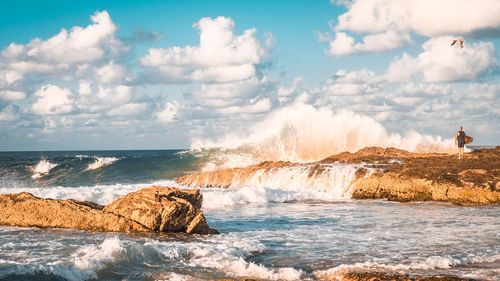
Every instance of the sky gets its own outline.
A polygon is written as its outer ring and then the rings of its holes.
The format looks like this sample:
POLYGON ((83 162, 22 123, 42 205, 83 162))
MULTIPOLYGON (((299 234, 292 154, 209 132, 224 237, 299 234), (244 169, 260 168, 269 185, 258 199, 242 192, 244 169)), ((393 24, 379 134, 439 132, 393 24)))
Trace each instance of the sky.
MULTIPOLYGON (((414 134, 451 139, 460 125, 473 136, 475 145, 500 144, 500 79, 498 50, 500 46, 500 0, 473 1, 469 0, 409 0, 265 1, 261 0, 175 1, 4 1, 0 10, 0 150, 63 150, 188 148, 205 143, 213 144, 231 134, 243 138, 264 125, 283 129, 287 120, 313 120, 322 116, 337 118, 340 113, 381 126, 391 136, 414 134), (457 38, 464 38, 464 46, 450 44, 457 38), (277 113, 286 120, 279 124, 275 122, 277 113)), ((364 125, 348 129, 328 128, 341 134, 351 134, 356 130, 371 130, 364 125)))

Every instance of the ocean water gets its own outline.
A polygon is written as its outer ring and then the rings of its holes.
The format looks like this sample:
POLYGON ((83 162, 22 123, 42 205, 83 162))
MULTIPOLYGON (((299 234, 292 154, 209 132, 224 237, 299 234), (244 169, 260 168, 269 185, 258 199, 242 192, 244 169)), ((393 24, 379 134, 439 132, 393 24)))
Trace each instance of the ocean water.
MULTIPOLYGON (((306 168, 277 170, 271 174, 260 175, 243 186, 236 186, 231 189, 203 189, 204 200, 203 208, 209 224, 220 231, 221 235, 145 234, 98 233, 61 229, 47 229, 8 227, 0 227, 0 280, 207 280, 219 278, 254 278, 264 280, 316 280, 349 269, 373 269, 391 272, 425 275, 442 274, 486 280, 500 280, 500 206, 462 207, 444 203, 397 203, 378 200, 356 201, 350 199, 349 183, 356 167, 345 165, 330 165, 313 180, 303 176, 309 172, 306 168)), ((190 188, 176 184, 173 179, 188 172, 214 167, 212 152, 202 152, 165 150, 154 151, 0 152, 0 194, 27 191, 39 196, 50 198, 72 198, 106 204, 127 193, 152 184, 190 188)))

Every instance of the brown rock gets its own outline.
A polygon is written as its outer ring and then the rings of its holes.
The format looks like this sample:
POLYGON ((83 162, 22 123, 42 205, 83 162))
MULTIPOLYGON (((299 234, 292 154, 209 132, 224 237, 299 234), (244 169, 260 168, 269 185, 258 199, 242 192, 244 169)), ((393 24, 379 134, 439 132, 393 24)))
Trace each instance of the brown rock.
POLYGON ((324 164, 342 163, 349 164, 358 164, 363 163, 365 167, 358 170, 352 182, 353 190, 353 197, 357 199, 386 199, 403 202, 410 201, 447 201, 463 205, 500 203, 500 148, 479 150, 466 154, 465 159, 459 160, 456 155, 432 153, 415 153, 393 148, 368 147, 353 153, 346 152, 334 155, 316 163, 302 164, 286 162, 266 162, 244 168, 223 169, 209 172, 201 172, 189 174, 178 178, 177 182, 185 185, 201 187, 224 187, 243 186, 254 176, 258 173, 272 172, 272 169, 308 165, 309 169, 309 178, 313 178, 317 173, 322 173, 325 168, 324 164))
POLYGON ((130 193, 105 207, 89 202, 81 202, 73 200, 63 200, 45 199, 36 197, 29 193, 8 194, 0 195, 0 225, 24 226, 68 228, 93 231, 130 232, 180 232, 206 234, 218 232, 208 226, 201 210, 202 196, 198 190, 181 190, 173 188, 151 187, 130 193))
POLYGON ((129 218, 156 232, 177 232, 198 233, 203 234, 212 232, 208 226, 201 210, 202 196, 199 190, 181 190, 173 188, 157 187, 149 187, 136 192, 130 193, 114 201, 105 207, 103 211, 129 218))
POLYGON ((429 276, 413 275, 391 272, 363 271, 342 271, 344 272, 333 273, 329 273, 325 272, 315 275, 321 281, 335 281, 339 280, 346 281, 462 281, 469 280, 471 281, 475 279, 466 279, 454 276, 429 276))

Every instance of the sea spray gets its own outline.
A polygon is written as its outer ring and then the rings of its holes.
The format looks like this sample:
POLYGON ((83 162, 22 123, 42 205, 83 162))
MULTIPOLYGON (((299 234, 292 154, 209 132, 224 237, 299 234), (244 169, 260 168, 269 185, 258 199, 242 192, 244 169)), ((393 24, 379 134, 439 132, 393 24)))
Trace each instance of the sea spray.
POLYGON ((347 200, 351 198, 353 186, 358 179, 355 174, 360 169, 366 169, 364 176, 371 174, 373 169, 361 164, 342 164, 338 163, 328 164, 280 164, 274 167, 267 167, 265 164, 246 168, 239 168, 229 169, 213 172, 202 172, 184 176, 178 179, 179 183, 195 187, 211 187, 204 193, 206 198, 213 198, 204 206, 213 207, 253 203, 280 202, 310 200, 347 200), (209 189, 214 187, 220 187, 229 188, 227 192, 221 192, 209 189))
POLYGON ((50 170, 57 166, 57 164, 51 163, 46 159, 41 159, 37 164, 31 167, 30 168, 32 172, 32 176, 30 177, 33 179, 37 179, 46 175, 49 174, 50 170))
POLYGON ((240 167, 268 160, 273 161, 311 162, 321 160, 331 155, 345 151, 354 152, 362 148, 370 146, 393 147, 416 152, 448 152, 453 151, 453 140, 419 133, 410 130, 404 135, 389 131, 380 123, 370 117, 345 111, 336 113, 327 107, 318 109, 310 105, 300 104, 293 105, 279 109, 269 115, 261 122, 257 123, 248 129, 231 133, 217 139, 192 139, 192 149, 200 151, 208 149, 220 150, 214 156, 213 162, 217 162, 219 167, 240 167))
POLYGON ((109 165, 115 162, 116 161, 120 160, 120 158, 112 157, 95 157, 95 161, 88 166, 87 170, 93 170, 98 169, 104 166, 109 165))
POLYGON ((306 165, 300 166, 275 168, 268 170, 259 170, 248 180, 244 182, 238 182, 238 178, 234 180, 234 185, 243 185, 262 186, 274 188, 311 189, 328 193, 337 199, 347 199, 351 197, 350 191, 350 187, 353 182, 358 166, 352 165, 330 164, 332 165, 306 165))

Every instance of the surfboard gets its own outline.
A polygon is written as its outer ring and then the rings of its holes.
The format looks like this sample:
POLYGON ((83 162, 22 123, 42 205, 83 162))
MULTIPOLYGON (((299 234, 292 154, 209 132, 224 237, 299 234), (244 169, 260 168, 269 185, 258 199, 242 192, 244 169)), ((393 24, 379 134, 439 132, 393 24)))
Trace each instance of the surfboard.
POLYGON ((473 137, 471 136, 466 135, 464 139, 465 140, 465 144, 469 144, 473 142, 473 137))

